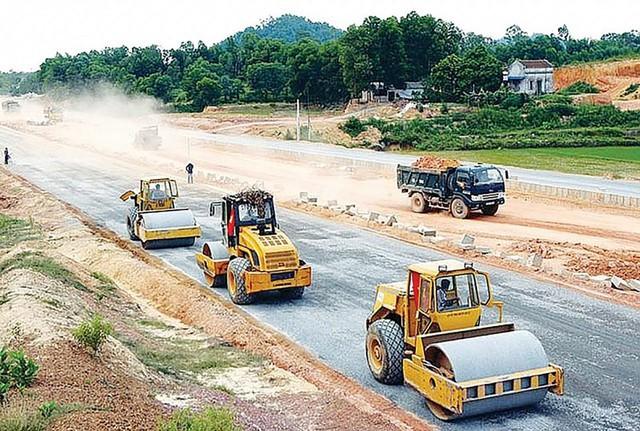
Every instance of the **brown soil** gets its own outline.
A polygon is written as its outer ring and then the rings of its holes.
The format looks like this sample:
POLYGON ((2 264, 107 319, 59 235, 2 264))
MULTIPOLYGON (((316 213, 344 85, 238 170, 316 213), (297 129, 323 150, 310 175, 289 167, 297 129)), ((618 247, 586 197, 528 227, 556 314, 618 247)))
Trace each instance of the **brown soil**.
POLYGON ((554 78, 556 89, 562 89, 576 82, 581 81, 589 83, 597 87, 602 92, 598 94, 581 96, 578 100, 583 103, 598 104, 613 104, 624 110, 635 110, 640 109, 640 90, 628 95, 622 95, 630 85, 640 83, 640 60, 624 60, 614 62, 596 63, 558 68, 554 73, 554 78))
MULTIPOLYGON (((294 343, 256 320, 232 304, 217 297, 188 277, 107 230, 96 226, 90 219, 74 208, 57 200, 18 177, 0 170, 0 188, 3 196, 16 200, 6 214, 32 219, 46 230, 48 237, 55 240, 47 244, 47 249, 79 267, 101 272, 114 279, 123 295, 136 303, 135 309, 148 309, 149 305, 183 324, 201 329, 204 333, 265 358, 276 366, 306 381, 318 389, 316 393, 286 394, 273 397, 262 397, 254 402, 232 401, 233 409, 248 422, 247 429, 284 429, 409 430, 432 429, 425 422, 398 408, 394 404, 335 371, 294 343)), ((108 410, 94 410, 75 413, 61 425, 63 429, 73 423, 80 429, 148 429, 164 407, 151 399, 149 393, 159 392, 154 383, 127 381, 135 377, 123 375, 138 369, 129 364, 119 368, 112 365, 114 361, 106 361, 102 370, 93 369, 100 365, 88 356, 79 365, 74 362, 82 352, 63 342, 42 350, 32 350, 48 370, 39 381, 45 386, 36 388, 42 401, 60 391, 61 398, 83 402, 94 398, 91 404, 108 410), (65 366, 61 376, 54 376, 51 371, 65 366), (99 380, 87 381, 87 375, 99 380), (137 425, 143 419, 147 425, 137 425)), ((192 398, 220 403, 219 396, 210 391, 191 389, 192 398)), ((116 322, 123 310, 114 304, 112 310, 106 305, 100 309, 116 322)), ((120 323, 115 329, 127 332, 120 323)))
POLYGON ((456 160, 443 159, 433 155, 427 155, 421 157, 411 164, 414 167, 420 169, 437 170, 441 171, 460 166, 460 162, 456 160))

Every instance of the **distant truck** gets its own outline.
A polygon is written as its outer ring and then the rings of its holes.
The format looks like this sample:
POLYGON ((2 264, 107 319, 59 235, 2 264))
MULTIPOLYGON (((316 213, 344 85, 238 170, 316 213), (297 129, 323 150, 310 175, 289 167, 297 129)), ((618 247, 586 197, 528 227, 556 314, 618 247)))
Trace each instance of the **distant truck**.
POLYGON ((433 209, 449 211, 453 217, 461 219, 467 218, 471 211, 480 211, 484 214, 492 216, 496 214, 500 205, 505 204, 505 185, 503 176, 497 168, 491 165, 484 165, 462 166, 437 170, 398 165, 397 170, 397 188, 410 197, 412 212, 421 213, 433 209))
POLYGON ((162 143, 162 139, 159 135, 158 126, 148 126, 150 127, 145 127, 138 130, 135 136, 134 142, 134 146, 139 149, 147 151, 154 151, 159 149, 162 143))
POLYGON ((20 103, 14 100, 7 100, 2 102, 2 109, 3 111, 8 113, 12 112, 16 112, 20 111, 20 103))

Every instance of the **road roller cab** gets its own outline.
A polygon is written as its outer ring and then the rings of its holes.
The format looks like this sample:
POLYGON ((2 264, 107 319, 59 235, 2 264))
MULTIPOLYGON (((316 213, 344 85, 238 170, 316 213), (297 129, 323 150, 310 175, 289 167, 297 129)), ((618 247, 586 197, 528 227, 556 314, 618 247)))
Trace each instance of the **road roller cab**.
POLYGON ((563 369, 549 363, 542 346, 534 335, 526 331, 516 331, 513 324, 502 322, 503 303, 493 298, 489 275, 473 268, 473 264, 452 260, 410 264, 407 281, 378 285, 373 311, 367 320, 366 354, 369 367, 376 380, 386 384, 399 384, 406 382, 425 396, 430 410, 440 419, 447 420, 532 404, 541 400, 548 391, 561 395, 563 391, 563 369), (488 307, 497 310, 497 322, 488 324, 483 321, 483 313, 488 307))
POLYGON ((128 234, 132 240, 140 240, 145 249, 190 246, 194 244, 196 238, 201 236, 201 229, 192 213, 189 209, 176 209, 176 200, 179 196, 178 189, 176 181, 168 178, 141 180, 138 194, 131 190, 121 194, 120 199, 125 202, 131 200, 134 204, 125 212, 128 234))
POLYGON ((284 232, 279 229, 272 195, 265 191, 252 189, 233 195, 224 196, 220 201, 211 202, 210 215, 221 216, 222 242, 204 243, 202 252, 196 255, 196 263, 203 270, 206 283, 212 287, 226 287, 233 302, 237 304, 248 304, 254 301, 255 293, 276 290, 288 297, 294 299, 300 298, 311 283, 311 267, 300 259, 297 249, 284 232))

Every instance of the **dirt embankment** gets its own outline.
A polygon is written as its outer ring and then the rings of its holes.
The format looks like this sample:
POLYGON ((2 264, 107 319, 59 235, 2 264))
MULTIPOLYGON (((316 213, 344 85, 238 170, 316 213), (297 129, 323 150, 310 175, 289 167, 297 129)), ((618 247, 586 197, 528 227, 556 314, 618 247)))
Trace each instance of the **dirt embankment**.
POLYGON ((584 103, 613 104, 623 109, 633 110, 640 109, 640 88, 633 91, 627 91, 633 84, 640 84, 640 60, 626 60, 602 63, 594 63, 572 66, 568 66, 556 69, 554 73, 555 88, 559 90, 579 81, 585 82, 593 85, 600 90, 600 94, 586 95, 581 99, 584 103))
POLYGON ((33 409, 47 401, 84 406, 56 418, 53 429, 155 429, 158 418, 167 417, 178 407, 224 406, 234 412, 237 422, 247 429, 283 429, 410 430, 431 429, 428 424, 331 369, 291 341, 261 324, 233 305, 209 293, 196 282, 110 232, 96 226, 83 214, 15 176, 0 170, 0 193, 4 216, 33 221, 38 234, 0 252, 0 263, 15 258, 25 260, 21 253, 43 251, 42 256, 66 269, 69 279, 52 279, 37 269, 6 269, 1 273, 0 295, 7 293, 8 302, 0 301, 0 339, 3 343, 18 342, 41 364, 41 371, 29 398, 14 402, 33 409), (95 359, 72 341, 68 330, 96 311, 114 323, 115 336, 110 338, 102 355, 95 359), (20 322, 19 331, 8 322, 20 322), (204 364, 218 364, 214 370, 204 364))

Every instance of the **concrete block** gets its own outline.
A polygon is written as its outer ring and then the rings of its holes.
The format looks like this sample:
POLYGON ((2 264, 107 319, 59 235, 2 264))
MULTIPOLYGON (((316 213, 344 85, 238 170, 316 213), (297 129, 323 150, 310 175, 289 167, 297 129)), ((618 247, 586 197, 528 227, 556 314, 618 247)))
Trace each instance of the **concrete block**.
POLYGON ((576 279, 583 280, 589 280, 589 274, 584 272, 574 272, 573 274, 572 272, 572 277, 576 279))
POLYGON ((344 214, 346 210, 345 207, 341 206, 332 206, 328 208, 330 211, 342 214, 343 212, 344 214))
POLYGON ((524 265, 526 264, 526 260, 521 256, 517 255, 507 255, 505 258, 505 259, 519 264, 524 265))
POLYGON ((599 283, 608 283, 610 282, 612 277, 607 275, 599 275, 597 276, 591 276, 589 279, 592 281, 599 283))
POLYGON ((475 241, 475 237, 472 236, 468 234, 465 234, 462 238, 460 242, 461 245, 473 245, 475 241))
POLYGON ((334 207, 338 205, 338 201, 336 200, 328 200, 327 203, 327 207, 334 207))
POLYGON ((543 258, 541 254, 535 253, 531 253, 527 258, 527 263, 526 261, 527 266, 533 267, 536 268, 541 268, 543 263, 543 258))
POLYGON ((368 215, 368 221, 372 221, 373 222, 378 221, 380 214, 376 212, 370 212, 368 215))
POLYGON ((427 239, 430 243, 435 244, 440 244, 445 243, 450 241, 450 238, 439 236, 435 235, 437 236, 425 237, 426 241, 427 239))
POLYGON ((433 228, 422 225, 421 225, 417 227, 418 234, 419 233, 423 236, 431 237, 435 237, 437 234, 436 230, 433 228))
POLYGON ((308 196, 307 201, 308 203, 316 205, 318 204, 318 199, 319 198, 315 197, 308 196))
POLYGON ((627 282, 631 289, 637 292, 640 292, 640 280, 635 280, 628 280, 627 282))
POLYGON ((356 205, 352 203, 347 204, 343 205, 345 206, 346 210, 349 210, 353 208, 356 208, 356 205))
POLYGON ((466 251, 470 251, 475 250, 476 246, 472 244, 458 244, 458 247, 463 250, 466 251))
POLYGON ((484 246, 477 246, 475 250, 484 255, 487 255, 492 253, 492 249, 488 247, 484 246))
POLYGON ((615 289, 624 291, 628 291, 632 290, 630 285, 624 280, 619 277, 615 276, 614 275, 611 279, 611 286, 615 289))
POLYGON ((308 192, 301 192, 300 191, 299 196, 300 201, 304 202, 308 202, 309 194, 308 192))
POLYGON ((357 216, 358 214, 357 208, 354 206, 350 207, 346 207, 345 213, 351 216, 357 216))

